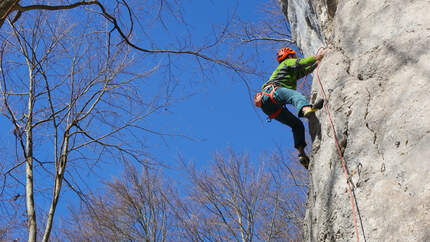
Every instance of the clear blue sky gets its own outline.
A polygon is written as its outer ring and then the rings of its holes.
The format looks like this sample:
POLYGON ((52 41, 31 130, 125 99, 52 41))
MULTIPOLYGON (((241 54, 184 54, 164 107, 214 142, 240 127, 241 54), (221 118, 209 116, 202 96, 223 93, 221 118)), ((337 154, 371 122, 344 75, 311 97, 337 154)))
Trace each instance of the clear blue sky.
MULTIPOLYGON (((162 137, 145 133, 148 152, 158 159, 174 167, 179 154, 185 160, 194 162, 200 167, 208 166, 212 161, 212 155, 218 151, 225 151, 227 147, 232 147, 235 151, 249 153, 254 160, 265 152, 271 152, 280 147, 286 151, 293 149, 293 142, 290 128, 275 121, 267 124, 265 115, 259 110, 254 108, 251 101, 251 95, 265 82, 277 65, 275 54, 278 49, 285 46, 281 43, 268 43, 260 46, 257 50, 250 44, 245 53, 258 53, 257 58, 252 60, 261 75, 247 76, 246 80, 250 88, 251 94, 241 78, 224 68, 217 68, 207 76, 202 76, 196 65, 187 62, 179 63, 174 71, 180 82, 174 96, 194 95, 182 101, 173 103, 164 111, 157 113, 144 121, 148 128, 170 134, 180 134, 192 138, 176 137, 162 137)), ((263 20, 271 21, 270 17, 263 12, 267 2, 259 0, 242 0, 238 1, 226 0, 188 0, 184 5, 183 14, 186 21, 191 25, 187 28, 194 43, 199 43, 203 40, 212 38, 213 32, 219 30, 216 26, 223 26, 235 9, 238 17, 244 22, 254 25, 263 20)), ((166 34, 162 28, 148 30, 153 41, 168 39, 173 42, 178 41, 177 36, 188 36, 185 30, 181 28, 166 34)), ((231 43, 222 43, 217 51, 226 54, 240 52, 232 47, 231 43)), ((113 176, 120 175, 121 171, 112 163, 109 167, 104 166, 103 174, 113 176)), ((163 76, 159 76, 156 72, 147 78, 155 84, 162 82, 163 76)), ((60 214, 69 204, 68 197, 63 197, 59 204, 60 214)), ((11 132, 10 123, 2 117, 0 123, 4 131, 11 132)), ((2 141, 11 143, 4 145, 10 147, 15 140, 2 137, 2 141)), ((159 63, 164 64, 167 60, 167 55, 160 55, 159 63)), ((149 68, 157 64, 147 63, 140 64, 149 68)), ((146 37, 136 33, 136 40, 146 37)), ((191 61, 192 58, 177 59, 191 61)), ((269 1, 276 5, 278 1, 269 1)), ((101 184, 94 183, 95 188, 101 184)), ((82 176, 87 179, 83 171, 82 176)), ((171 26, 176 24, 166 23, 171 26)))
MULTIPOLYGON (((226 147, 231 147, 237 151, 246 152, 255 157, 266 151, 271 153, 277 145, 285 149, 293 147, 291 129, 275 121, 267 124, 265 115, 259 110, 253 108, 247 88, 241 80, 229 71, 224 70, 215 74, 211 80, 191 87, 198 94, 169 108, 169 112, 153 117, 155 130, 158 126, 162 130, 168 129, 176 133, 181 133, 194 139, 192 140, 181 138, 168 138, 161 139, 156 136, 151 137, 152 151, 163 160, 174 162, 179 152, 186 159, 202 165, 210 163, 212 159, 212 154, 218 151, 224 151, 226 147)), ((212 31, 210 26, 214 24, 222 25, 226 20, 227 16, 237 5, 237 14, 244 22, 256 23, 268 17, 263 11, 265 6, 263 1, 254 0, 242 1, 238 4, 234 1, 223 0, 225 1, 192 1, 184 11, 187 20, 196 31, 192 33, 194 38, 210 36, 212 31)), ((283 44, 275 43, 267 43, 267 47, 259 49, 260 59, 256 60, 260 71, 267 72, 264 78, 268 78, 277 65, 275 54, 277 50, 283 44)), ((265 80, 254 76, 247 80, 253 92, 259 88, 265 80)), ((247 51, 254 52, 254 48, 250 45, 247 51)), ((195 82, 201 81, 197 75, 195 82)), ((194 78, 191 74, 189 78, 194 78)))

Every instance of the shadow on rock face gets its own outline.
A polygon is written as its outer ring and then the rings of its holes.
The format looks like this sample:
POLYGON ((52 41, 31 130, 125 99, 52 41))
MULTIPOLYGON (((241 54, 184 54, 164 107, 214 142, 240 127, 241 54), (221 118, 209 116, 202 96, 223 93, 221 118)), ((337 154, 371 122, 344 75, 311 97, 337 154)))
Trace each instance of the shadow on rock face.
POLYGON ((309 117, 308 126, 309 124, 309 131, 311 138, 312 142, 314 142, 316 138, 321 139, 321 124, 319 120, 316 116, 315 114, 314 114, 309 117))
POLYGON ((331 18, 335 18, 334 17, 336 13, 338 2, 337 0, 327 0, 327 7, 328 13, 331 18))

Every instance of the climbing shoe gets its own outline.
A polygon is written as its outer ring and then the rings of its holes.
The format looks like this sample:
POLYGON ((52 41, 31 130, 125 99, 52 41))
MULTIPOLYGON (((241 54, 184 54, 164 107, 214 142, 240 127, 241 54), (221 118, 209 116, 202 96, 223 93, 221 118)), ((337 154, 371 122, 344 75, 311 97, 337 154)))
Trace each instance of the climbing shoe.
POLYGON ((303 113, 303 116, 307 118, 308 118, 314 113, 322 108, 324 104, 324 100, 322 99, 320 99, 316 102, 303 113))
POLYGON ((309 157, 305 154, 299 154, 298 157, 301 164, 307 169, 308 169, 309 163, 310 162, 309 157))

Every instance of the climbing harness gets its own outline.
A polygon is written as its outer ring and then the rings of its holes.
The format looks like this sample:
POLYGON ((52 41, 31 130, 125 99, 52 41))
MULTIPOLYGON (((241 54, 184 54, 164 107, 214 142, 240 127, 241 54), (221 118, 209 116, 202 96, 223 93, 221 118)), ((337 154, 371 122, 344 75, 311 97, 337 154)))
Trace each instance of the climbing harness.
MULTIPOLYGON (((328 108, 327 102, 325 102, 324 106, 327 113, 331 128, 332 132, 337 148, 338 152, 346 179, 347 181, 351 204, 352 208, 354 223, 355 231, 357 242, 359 242, 359 238, 357 222, 355 204, 354 202, 355 198, 351 186, 351 178, 347 169, 345 160, 342 153, 336 134, 335 129, 330 112, 328 108)), ((319 62, 316 68, 316 77, 318 81, 319 87, 322 94, 324 100, 327 100, 325 92, 323 86, 322 86, 319 74, 319 62)), ((318 54, 321 49, 322 48, 318 49, 317 54, 318 54)), ((363 234, 363 238, 364 236, 364 232, 363 234)), ((358 211, 358 206, 357 209, 358 211)))
POLYGON ((264 90, 269 87, 271 86, 272 88, 271 92, 269 93, 262 91, 263 96, 264 95, 268 95, 273 104, 278 105, 280 106, 278 110, 273 113, 268 116, 270 117, 268 117, 270 121, 275 118, 280 114, 282 110, 282 106, 278 104, 274 97, 274 93, 278 87, 279 86, 275 86, 272 84, 268 84, 264 89, 264 90))

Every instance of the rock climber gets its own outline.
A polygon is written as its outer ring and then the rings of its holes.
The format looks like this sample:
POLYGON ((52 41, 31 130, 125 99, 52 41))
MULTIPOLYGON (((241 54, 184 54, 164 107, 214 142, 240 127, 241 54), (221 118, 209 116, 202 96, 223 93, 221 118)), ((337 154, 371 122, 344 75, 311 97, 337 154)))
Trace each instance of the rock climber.
POLYGON ((301 120, 294 115, 286 108, 285 104, 292 104, 298 112, 296 116, 308 118, 318 110, 322 108, 324 104, 324 100, 320 99, 311 106, 305 96, 296 90, 297 85, 297 81, 313 71, 324 56, 327 51, 326 49, 321 50, 317 55, 299 59, 293 49, 289 48, 282 48, 277 53, 277 58, 279 65, 275 70, 268 81, 263 84, 262 91, 254 94, 254 102, 255 106, 260 107, 265 114, 268 115, 270 120, 274 119, 292 128, 294 142, 294 146, 299 152, 298 158, 301 164, 307 169, 309 165, 309 159, 304 150, 306 145, 305 136, 305 129, 301 120))

